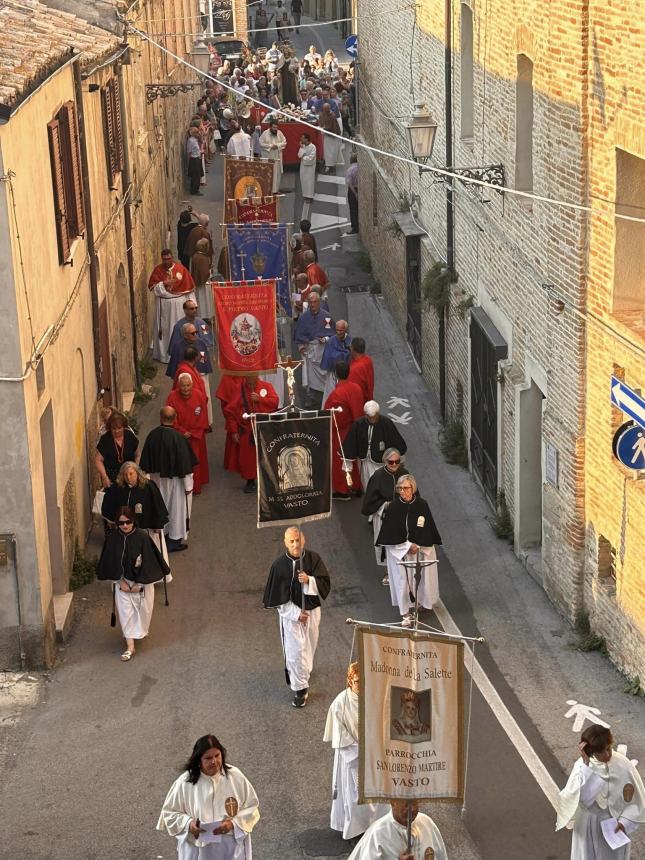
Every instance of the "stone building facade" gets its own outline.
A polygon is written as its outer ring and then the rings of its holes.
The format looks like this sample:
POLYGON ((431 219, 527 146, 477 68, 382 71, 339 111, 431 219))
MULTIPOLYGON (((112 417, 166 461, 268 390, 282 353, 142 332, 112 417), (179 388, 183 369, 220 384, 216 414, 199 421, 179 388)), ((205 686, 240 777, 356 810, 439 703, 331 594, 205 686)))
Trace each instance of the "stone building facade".
MULTIPOLYGON (((184 192, 185 133, 197 90, 150 102, 146 99, 146 84, 196 82, 196 75, 142 40, 126 37, 117 13, 129 4, 52 0, 51 4, 7 0, 0 11, 4 64, 0 64, 0 222, 0 419, 6 443, 0 456, 3 492, 0 498, 0 666, 52 664, 56 627, 63 627, 71 605, 69 578, 77 543, 82 548, 91 524, 91 504, 96 486, 93 461, 101 405, 128 409, 137 383, 137 360, 145 355, 151 339, 152 305, 146 279, 171 239, 184 192)), ((198 5, 190 0, 141 0, 137 10, 153 22, 167 15, 190 15, 198 5)), ((187 58, 193 42, 184 36, 173 45, 179 55, 187 58)))
MULTIPOLYGON (((604 633, 616 662, 634 672, 636 668, 621 642, 644 642, 643 576, 620 580, 635 607, 625 616, 625 603, 597 587, 597 550, 589 536, 598 529, 614 548, 620 546, 620 505, 616 502, 600 514, 601 484, 607 481, 620 496, 623 476, 612 462, 611 449, 589 434, 589 392, 600 360, 605 368, 597 399, 606 426, 611 425, 607 368, 616 363, 637 386, 639 348, 619 348, 612 333, 590 321, 589 310, 601 315, 598 288, 612 282, 613 213, 601 219, 575 207, 588 204, 590 192, 614 200, 615 147, 623 145, 632 154, 643 134, 636 130, 639 107, 621 120, 620 93, 637 91, 636 58, 612 60, 611 85, 598 83, 598 43, 611 53, 632 38, 640 50, 643 41, 612 23, 612 46, 607 43, 606 9, 592 24, 586 1, 559 6, 519 2, 499 9, 450 0, 452 51, 446 51, 446 4, 427 0, 416 10, 400 10, 383 18, 369 15, 369 4, 358 4, 360 59, 359 101, 362 139, 384 154, 359 151, 362 238, 368 248, 386 299, 447 421, 464 426, 472 474, 493 507, 508 506, 515 552, 561 610, 573 621, 581 613, 589 613, 593 628, 604 633), (430 167, 503 167, 505 187, 568 204, 476 188, 455 180, 453 197, 455 282, 447 293, 440 279, 447 260, 447 186, 440 176, 384 155, 410 156, 402 122, 416 102, 424 102, 439 125, 430 167), (446 149, 446 65, 448 60, 452 102, 452 153, 446 149), (602 140, 607 117, 624 131, 602 140), (605 601, 614 601, 615 612, 604 615, 605 601), (422 298, 424 281, 432 301, 422 298), (618 619, 630 629, 620 634, 618 619), (599 339, 612 339, 612 350, 599 339)), ((645 513, 640 485, 632 481, 627 492, 634 511, 645 513)))

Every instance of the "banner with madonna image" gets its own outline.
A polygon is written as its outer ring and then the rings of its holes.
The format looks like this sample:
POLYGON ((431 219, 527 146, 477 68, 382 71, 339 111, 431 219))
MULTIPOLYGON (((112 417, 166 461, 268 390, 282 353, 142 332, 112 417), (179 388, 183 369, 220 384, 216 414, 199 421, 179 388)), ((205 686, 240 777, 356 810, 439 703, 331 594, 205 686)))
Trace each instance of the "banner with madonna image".
POLYGON ((398 630, 358 624, 357 633, 360 678, 359 703, 359 803, 399 800, 440 801, 463 803, 465 763, 464 755, 463 672, 464 642, 421 631, 398 630))
POLYGON ((258 502, 258 528, 270 526, 289 525, 331 517, 331 413, 319 412, 315 417, 301 417, 297 414, 256 415, 256 439, 258 502))
POLYGON ((213 284, 213 292, 217 330, 218 364, 220 370, 237 375, 257 371, 274 371, 277 351, 275 280, 261 280, 253 282, 213 284))
POLYGON ((250 225, 227 224, 226 229, 230 276, 231 280, 250 281, 259 278, 276 280, 277 299, 285 314, 291 316, 292 311, 290 298, 289 279, 289 251, 286 225, 269 225, 261 223, 248 224, 250 225))
POLYGON ((235 200, 245 198, 262 198, 272 195, 274 162, 268 159, 250 159, 225 155, 224 176, 225 223, 233 223, 236 219, 236 207, 235 200))

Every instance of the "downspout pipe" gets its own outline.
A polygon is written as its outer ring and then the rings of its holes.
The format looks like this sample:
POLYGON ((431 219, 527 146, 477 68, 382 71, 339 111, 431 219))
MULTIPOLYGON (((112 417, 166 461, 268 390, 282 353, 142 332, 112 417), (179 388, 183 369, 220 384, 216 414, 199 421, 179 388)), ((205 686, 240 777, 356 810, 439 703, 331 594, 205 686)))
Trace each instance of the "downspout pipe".
MULTIPOLYGON (((445 110, 445 157, 447 165, 454 165, 452 128, 453 124, 452 97, 452 0, 445 0, 445 41, 444 64, 445 110)), ((440 409, 442 420, 446 419, 446 331, 448 319, 448 310, 446 306, 442 310, 439 320, 438 340, 439 352, 440 409)), ((454 269, 454 186, 452 177, 448 177, 447 181, 446 200, 446 262, 451 277, 454 269)))
POLYGON ((91 301, 92 324, 95 372, 97 385, 97 400, 101 395, 102 389, 101 349, 99 317, 98 276, 92 208, 88 161, 87 142, 84 114, 84 105, 80 64, 78 58, 73 64, 73 76, 79 136, 82 186, 83 187, 86 239, 89 262, 89 274, 91 301))
MULTIPOLYGON (((132 358, 134 367, 135 383, 137 390, 141 387, 138 347, 137 340, 136 305, 133 242, 132 215, 132 194, 129 194, 124 207, 124 222, 127 262, 131 325, 132 349, 132 358)), ((125 195, 131 184, 131 169, 130 160, 128 115, 126 110, 125 89, 123 69, 123 60, 119 59, 116 64, 117 75, 119 83, 119 94, 124 150, 124 164, 122 174, 122 190, 125 195)))

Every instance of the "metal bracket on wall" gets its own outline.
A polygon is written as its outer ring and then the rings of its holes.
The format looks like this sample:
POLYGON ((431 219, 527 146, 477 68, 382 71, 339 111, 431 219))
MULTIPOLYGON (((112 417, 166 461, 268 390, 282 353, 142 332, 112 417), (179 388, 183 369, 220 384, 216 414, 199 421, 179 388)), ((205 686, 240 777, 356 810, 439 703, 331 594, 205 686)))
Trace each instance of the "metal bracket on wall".
POLYGON ((202 87, 202 82, 196 82, 192 83, 164 84, 145 84, 146 96, 146 101, 149 105, 159 98, 164 99, 181 93, 185 93, 189 92, 196 87, 202 87))

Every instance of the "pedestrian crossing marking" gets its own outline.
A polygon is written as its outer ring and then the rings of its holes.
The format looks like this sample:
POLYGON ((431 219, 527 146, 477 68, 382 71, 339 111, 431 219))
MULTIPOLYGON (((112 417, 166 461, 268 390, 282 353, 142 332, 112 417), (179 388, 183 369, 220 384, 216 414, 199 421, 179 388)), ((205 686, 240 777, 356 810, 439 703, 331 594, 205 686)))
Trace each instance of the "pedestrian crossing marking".
POLYGON ((318 213, 311 213, 310 220, 313 228, 322 228, 334 226, 335 227, 341 227, 346 226, 349 222, 345 219, 341 218, 337 215, 329 215, 318 213))
POLYGON ((344 196, 342 197, 331 195, 325 194, 315 193, 314 200, 318 202, 336 204, 342 206, 346 204, 346 200, 344 196))
POLYGON ((317 182, 327 182, 339 185, 345 185, 345 180, 344 176, 332 175, 328 175, 320 174, 317 178, 317 182))

